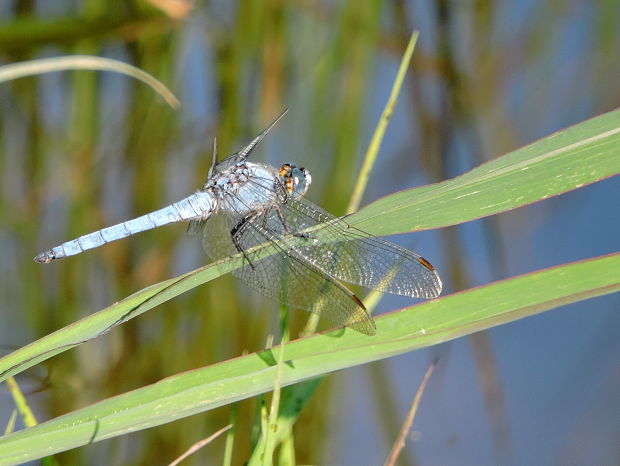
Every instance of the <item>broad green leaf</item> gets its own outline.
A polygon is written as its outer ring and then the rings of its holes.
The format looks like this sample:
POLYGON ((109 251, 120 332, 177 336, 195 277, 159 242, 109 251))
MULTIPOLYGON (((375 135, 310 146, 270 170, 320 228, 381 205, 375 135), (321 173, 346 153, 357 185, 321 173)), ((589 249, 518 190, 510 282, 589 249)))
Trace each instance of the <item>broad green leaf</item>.
POLYGON ((156 383, 100 402, 36 426, 0 438, 0 465, 16 464, 87 444, 162 424, 263 393, 272 389, 276 372, 280 369, 282 387, 341 369, 370 362, 449 340, 574 302, 620 290, 620 253, 536 272, 473 289, 381 316, 377 320, 377 336, 368 337, 349 330, 325 333, 287 343, 284 366, 276 366, 277 347, 226 361, 221 363, 171 376, 156 383))
POLYGON ((16 374, 49 358, 105 333, 116 326, 141 314, 193 288, 229 272, 234 269, 234 258, 211 264, 175 278, 148 287, 102 310, 84 318, 38 340, 0 359, 0 383, 10 376, 16 374))
POLYGON ((503 212, 570 191, 620 173, 620 110, 615 110, 560 131, 527 146, 483 164, 462 175, 446 181, 399 192, 374 202, 353 215, 349 220, 352 225, 375 235, 386 235, 437 228, 461 223, 503 212))

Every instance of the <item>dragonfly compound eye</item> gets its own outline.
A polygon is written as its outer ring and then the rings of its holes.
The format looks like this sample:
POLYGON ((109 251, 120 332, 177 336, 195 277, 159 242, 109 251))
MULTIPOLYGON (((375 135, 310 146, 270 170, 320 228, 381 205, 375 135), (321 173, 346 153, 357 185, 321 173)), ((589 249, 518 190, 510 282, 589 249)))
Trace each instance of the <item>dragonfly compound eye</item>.
POLYGON ((298 168, 293 164, 286 163, 282 165, 278 171, 278 174, 282 179, 286 187, 287 192, 293 197, 299 197, 305 194, 312 180, 310 173, 303 167, 298 168))
POLYGON ((304 195, 308 189, 312 181, 312 178, 308 170, 304 168, 299 168, 292 166, 291 176, 292 182, 292 193, 293 197, 299 197, 304 195))

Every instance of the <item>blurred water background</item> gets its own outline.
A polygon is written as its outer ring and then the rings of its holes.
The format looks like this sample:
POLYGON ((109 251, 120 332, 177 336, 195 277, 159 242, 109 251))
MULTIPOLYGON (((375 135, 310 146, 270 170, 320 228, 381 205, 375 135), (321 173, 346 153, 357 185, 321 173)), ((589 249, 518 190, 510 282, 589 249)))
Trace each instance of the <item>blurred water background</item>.
MULTIPOLYGON (((363 155, 380 114, 411 31, 421 30, 412 65, 363 203, 399 190, 446 179, 562 128, 617 107, 620 102, 620 4, 614 0, 498 1, 308 0, 170 1, 6 1, 0 2, 0 61, 4 63, 69 54, 91 54, 119 59, 141 68, 168 84, 183 103, 179 112, 171 109, 145 85, 120 75, 85 71, 50 74, 0 85, 0 348, 5 354, 149 285, 205 264, 199 238, 185 236, 184 224, 157 229, 45 267, 31 261, 36 253, 72 238, 164 206, 194 191, 205 180, 215 135, 221 156, 235 152, 286 107, 291 110, 255 154, 255 160, 277 165, 288 160, 311 169, 314 182, 308 197, 335 214, 344 213, 363 155)), ((574 304, 439 347, 411 353, 332 375, 323 384, 296 426, 297 460, 302 464, 379 464, 385 458, 428 362, 439 355, 441 360, 424 398, 400 464, 620 464, 620 389, 620 298, 617 294, 574 304)), ((267 334, 277 332, 276 307, 226 276, 163 305, 104 336, 54 358, 18 377, 41 421, 174 374, 263 348, 267 334)), ((515 275, 615 251, 620 244, 620 180, 615 178, 516 211, 448 229, 391 238, 429 258, 443 275, 446 294, 515 275)), ((64 464, 162 464, 228 422, 230 407, 224 408, 59 455, 64 464)), ((240 402, 235 462, 241 465, 249 452, 255 400, 240 402)), ((219 464, 224 442, 220 439, 185 464, 219 464)), ((0 426, 7 422, 14 405, 5 388, 0 386, 0 426)), ((385 296, 378 313, 409 305, 409 300, 385 296)), ((292 316, 297 329, 307 318, 301 310, 292 316)))

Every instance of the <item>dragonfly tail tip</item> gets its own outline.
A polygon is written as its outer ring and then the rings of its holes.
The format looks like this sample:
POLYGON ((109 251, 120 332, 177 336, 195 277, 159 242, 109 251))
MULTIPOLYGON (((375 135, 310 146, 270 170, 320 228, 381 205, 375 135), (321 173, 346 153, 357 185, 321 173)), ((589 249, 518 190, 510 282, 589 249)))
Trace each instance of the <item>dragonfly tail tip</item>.
POLYGON ((38 263, 50 263, 54 258, 54 256, 48 251, 41 253, 34 257, 34 261, 38 263))

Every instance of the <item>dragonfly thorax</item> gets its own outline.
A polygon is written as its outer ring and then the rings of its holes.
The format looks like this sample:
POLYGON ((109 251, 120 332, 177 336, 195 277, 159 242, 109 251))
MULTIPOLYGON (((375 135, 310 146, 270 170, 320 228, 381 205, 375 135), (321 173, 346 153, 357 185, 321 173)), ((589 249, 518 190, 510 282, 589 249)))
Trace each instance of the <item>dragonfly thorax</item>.
POLYGON ((230 213, 235 213, 242 216, 254 210, 260 211, 275 203, 281 202, 280 198, 285 190, 280 186, 284 183, 274 168, 267 165, 243 161, 237 163, 222 171, 215 171, 213 176, 208 180, 203 190, 209 192, 216 201, 218 210, 230 213))

